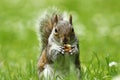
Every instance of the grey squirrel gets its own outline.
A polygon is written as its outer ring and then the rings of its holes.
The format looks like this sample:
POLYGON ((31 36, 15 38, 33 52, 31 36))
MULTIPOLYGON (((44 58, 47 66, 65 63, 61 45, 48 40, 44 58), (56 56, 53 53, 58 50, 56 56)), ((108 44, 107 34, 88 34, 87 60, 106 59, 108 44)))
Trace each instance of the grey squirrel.
POLYGON ((72 20, 72 15, 70 15, 69 20, 64 20, 64 18, 63 14, 59 13, 58 10, 54 10, 51 12, 47 12, 41 16, 45 16, 40 19, 39 28, 41 29, 39 29, 42 49, 40 55, 37 66, 38 68, 39 79, 42 80, 64 80, 65 76, 70 73, 71 66, 76 72, 75 76, 77 73, 78 80, 80 80, 80 62, 79 57, 80 53, 79 46, 78 38, 77 38, 75 33, 74 30, 72 20))

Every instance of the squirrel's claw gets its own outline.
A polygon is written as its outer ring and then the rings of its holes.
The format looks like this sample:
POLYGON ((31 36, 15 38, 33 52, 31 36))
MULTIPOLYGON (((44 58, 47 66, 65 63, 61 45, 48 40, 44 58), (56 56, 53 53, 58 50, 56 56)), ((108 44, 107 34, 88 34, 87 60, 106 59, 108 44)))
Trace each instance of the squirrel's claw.
POLYGON ((72 55, 73 53, 73 49, 68 52, 72 55))
POLYGON ((61 52, 63 55, 65 51, 63 51, 65 50, 61 48, 61 52))
POLYGON ((63 47, 60 47, 59 50, 60 53, 64 54, 64 50, 63 47))
POLYGON ((72 47, 72 48, 69 52, 71 55, 75 53, 76 51, 75 47, 72 47))

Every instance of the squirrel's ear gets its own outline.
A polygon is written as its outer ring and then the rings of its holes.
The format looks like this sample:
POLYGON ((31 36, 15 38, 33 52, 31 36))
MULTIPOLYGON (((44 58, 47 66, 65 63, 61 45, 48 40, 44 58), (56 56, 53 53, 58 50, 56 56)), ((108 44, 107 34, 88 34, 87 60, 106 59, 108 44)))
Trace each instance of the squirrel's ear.
POLYGON ((69 22, 72 26, 72 15, 71 14, 69 18, 69 22))
POLYGON ((57 13, 54 18, 54 23, 57 23, 58 22, 58 18, 57 13))

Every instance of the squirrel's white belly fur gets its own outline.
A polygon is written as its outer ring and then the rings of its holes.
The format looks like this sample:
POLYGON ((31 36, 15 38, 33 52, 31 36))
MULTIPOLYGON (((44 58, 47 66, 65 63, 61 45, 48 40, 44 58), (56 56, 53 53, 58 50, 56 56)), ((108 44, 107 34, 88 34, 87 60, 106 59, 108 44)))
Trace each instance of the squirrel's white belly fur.
POLYGON ((42 80, 64 80, 65 77, 68 76, 71 69, 74 70, 76 70, 74 68, 72 59, 70 58, 73 58, 68 55, 60 55, 58 59, 53 63, 55 64, 47 64, 44 66, 44 70, 43 71, 40 75, 40 77, 41 77, 45 78, 42 80))
MULTIPOLYGON (((47 64, 45 66, 44 72, 43 70, 44 80, 55 80, 53 79, 58 80, 63 80, 63 75, 56 71, 54 69, 52 66, 53 65, 47 64)), ((41 75, 42 75, 42 74, 41 73, 41 75)))

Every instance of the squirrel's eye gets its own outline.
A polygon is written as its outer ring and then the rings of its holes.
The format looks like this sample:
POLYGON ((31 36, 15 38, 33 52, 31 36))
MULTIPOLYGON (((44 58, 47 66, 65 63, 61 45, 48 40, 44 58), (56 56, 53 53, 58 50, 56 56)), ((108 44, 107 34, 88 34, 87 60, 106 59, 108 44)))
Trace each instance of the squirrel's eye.
POLYGON ((72 32, 74 32, 74 29, 72 27, 72 32))
POLYGON ((55 30, 56 34, 58 32, 56 28, 55 30))

